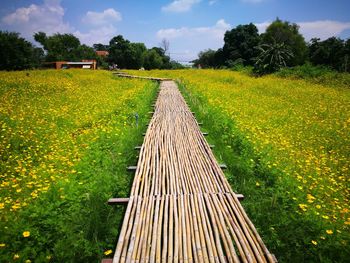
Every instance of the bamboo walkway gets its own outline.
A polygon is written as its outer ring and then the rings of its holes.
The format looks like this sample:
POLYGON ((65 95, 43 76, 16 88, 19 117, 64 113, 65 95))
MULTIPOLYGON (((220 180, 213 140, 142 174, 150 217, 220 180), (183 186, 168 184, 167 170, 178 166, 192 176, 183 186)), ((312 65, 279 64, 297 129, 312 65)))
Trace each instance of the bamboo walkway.
POLYGON ((155 105, 155 110, 144 139, 126 212, 112 263, 127 262, 275 262, 275 258, 270 254, 228 183, 198 125, 176 85, 174 81, 162 81, 158 98, 155 105))

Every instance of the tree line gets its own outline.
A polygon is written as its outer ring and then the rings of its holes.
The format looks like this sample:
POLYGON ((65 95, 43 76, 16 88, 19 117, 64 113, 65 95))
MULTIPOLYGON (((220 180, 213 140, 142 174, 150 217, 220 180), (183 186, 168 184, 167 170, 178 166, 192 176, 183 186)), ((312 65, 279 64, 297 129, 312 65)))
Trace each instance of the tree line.
POLYGON ((41 67, 45 62, 64 61, 69 61, 76 62, 85 59, 95 59, 99 67, 106 68, 113 65, 119 68, 136 69, 144 68, 147 69, 167 69, 182 68, 182 65, 174 61, 166 54, 169 44, 166 40, 162 40, 161 47, 146 48, 145 44, 141 43, 134 43, 127 40, 120 35, 114 37, 110 40, 108 45, 100 44, 95 44, 91 47, 81 43, 79 39, 72 34, 63 34, 57 33, 48 37, 44 32, 39 32, 34 34, 34 38, 36 42, 40 43, 42 47, 37 47, 20 36, 19 33, 14 32, 0 31, 0 70, 21 70, 41 67), (104 57, 96 55, 96 51, 108 51, 108 55, 104 57))
POLYGON ((322 41, 318 38, 313 38, 308 44, 299 32, 299 25, 285 21, 283 21, 278 18, 268 26, 265 33, 259 34, 257 27, 253 24, 239 25, 231 30, 227 31, 224 36, 224 46, 217 50, 208 49, 199 53, 198 58, 194 62, 195 66, 200 66, 203 68, 229 68, 251 66, 257 74, 272 73, 284 67, 292 67, 309 63, 328 67, 341 72, 350 72, 349 60, 350 54, 350 38, 346 41, 336 37, 332 37, 322 41))

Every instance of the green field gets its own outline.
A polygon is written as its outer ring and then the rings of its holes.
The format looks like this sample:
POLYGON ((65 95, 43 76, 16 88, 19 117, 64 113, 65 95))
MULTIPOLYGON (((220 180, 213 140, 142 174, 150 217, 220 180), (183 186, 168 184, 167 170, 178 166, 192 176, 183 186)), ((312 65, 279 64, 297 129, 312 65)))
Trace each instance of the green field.
MULTIPOLYGON (((47 71, 0 72, 0 140, 1 170, 0 215, 1 219, 0 262, 94 262, 113 253, 124 212, 124 207, 108 207, 105 202, 111 197, 127 197, 133 177, 125 171, 125 167, 136 163, 137 154, 132 148, 142 142, 142 136, 149 118, 150 105, 155 97, 157 85, 148 81, 120 79, 105 71, 47 71), (135 112, 140 116, 139 125, 135 124, 135 112)), ((336 83, 318 84, 308 81, 270 76, 255 78, 242 73, 220 70, 183 70, 179 71, 129 71, 137 75, 171 77, 178 80, 181 91, 198 119, 204 123, 203 129, 209 132, 209 142, 215 145, 214 151, 217 158, 228 165, 226 175, 234 190, 244 195, 246 199, 242 203, 268 247, 281 262, 346 262, 350 256, 349 158, 350 154, 350 89, 336 83)))

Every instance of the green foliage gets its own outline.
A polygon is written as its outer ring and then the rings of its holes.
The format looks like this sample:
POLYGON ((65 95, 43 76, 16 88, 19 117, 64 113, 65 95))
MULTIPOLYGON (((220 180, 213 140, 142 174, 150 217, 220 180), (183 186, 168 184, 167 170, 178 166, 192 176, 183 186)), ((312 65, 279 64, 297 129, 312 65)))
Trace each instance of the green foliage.
POLYGON ((0 70, 20 70, 32 68, 37 67, 41 62, 43 58, 43 53, 42 49, 38 48, 34 48, 32 44, 24 39, 20 37, 18 33, 4 31, 0 31, 0 70))
POLYGON ((155 49, 150 49, 145 55, 144 68, 148 70, 153 69, 159 69, 163 67, 163 60, 161 56, 155 49))
POLYGON ((192 62, 194 62, 194 66, 204 68, 215 68, 218 64, 217 65, 216 55, 216 51, 212 50, 213 49, 209 49, 207 50, 201 51, 198 55, 198 59, 192 62))
POLYGON ((246 25, 239 25, 231 30, 226 32, 224 37, 224 41, 223 52, 225 60, 225 64, 230 67, 232 66, 232 63, 240 63, 244 65, 254 65, 254 57, 258 56, 255 47, 259 45, 260 39, 257 27, 251 23, 246 25))
POLYGON ((350 39, 346 41, 335 37, 331 37, 326 40, 322 41, 320 39, 316 38, 311 39, 309 46, 309 53, 310 61, 315 65, 321 65, 328 66, 335 70, 346 72, 350 72, 350 39))
POLYGON ((268 26, 265 33, 262 36, 262 43, 267 44, 274 45, 275 43, 279 44, 283 44, 292 52, 293 56, 289 58, 286 62, 287 66, 292 66, 301 65, 305 62, 307 55, 307 47, 305 41, 303 37, 299 32, 299 27, 296 23, 291 24, 291 23, 287 21, 283 21, 278 18, 268 26))
POLYGON ((278 43, 274 42, 273 44, 262 44, 256 48, 261 52, 257 58, 254 69, 256 73, 260 74, 260 75, 274 72, 279 70, 287 65, 287 61, 293 57, 292 52, 286 47, 284 43, 278 43))
POLYGON ((108 60, 110 64, 116 64, 118 68, 129 69, 139 69, 143 67, 147 69, 170 69, 172 65, 169 57, 165 55, 165 50, 158 47, 154 47, 148 50, 143 43, 132 43, 128 40, 124 39, 122 35, 118 35, 110 40, 108 48, 109 53, 108 60))
POLYGON ((184 69, 185 67, 181 64, 175 61, 170 61, 170 65, 169 69, 175 69, 173 70, 180 69, 184 69))
POLYGON ((46 51, 47 51, 46 60, 50 62, 55 61, 80 61, 83 59, 95 59, 96 55, 93 49, 85 45, 81 45, 78 38, 71 34, 61 34, 57 33, 51 36, 46 36, 46 34, 42 32, 34 33, 34 39, 41 44, 46 51))
POLYGON ((298 79, 304 79, 318 84, 329 85, 334 87, 338 87, 349 88, 350 86, 350 73, 343 73, 337 72, 328 68, 324 66, 314 66, 309 63, 304 64, 304 65, 291 68, 283 68, 279 71, 274 74, 280 77, 298 79))

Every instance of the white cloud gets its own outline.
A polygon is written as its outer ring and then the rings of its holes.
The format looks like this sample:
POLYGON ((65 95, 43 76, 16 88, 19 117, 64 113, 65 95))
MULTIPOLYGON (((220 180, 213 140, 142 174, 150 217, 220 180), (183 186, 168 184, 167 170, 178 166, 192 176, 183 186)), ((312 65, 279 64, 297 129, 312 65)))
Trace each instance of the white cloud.
POLYGON ((88 11, 82 20, 85 23, 90 24, 96 26, 98 26, 110 24, 114 22, 122 21, 122 17, 120 13, 112 8, 108 8, 110 9, 107 9, 102 12, 98 12, 88 11))
POLYGON ((108 44, 112 37, 116 36, 117 32, 117 28, 112 25, 107 25, 109 26, 98 27, 100 28, 92 29, 85 33, 81 32, 78 30, 74 32, 74 35, 80 39, 81 43, 91 46, 96 43, 108 44))
POLYGON ((83 33, 64 21, 64 17, 65 11, 61 4, 61 0, 44 0, 43 4, 39 5, 33 4, 27 7, 22 7, 7 15, 1 19, 1 28, 11 31, 15 31, 21 33, 21 36, 37 44, 34 40, 33 35, 36 32, 42 31, 49 35, 56 33, 72 33, 80 39, 81 43, 89 45, 96 43, 100 43, 107 44, 112 37, 116 35, 117 29, 112 23, 120 21, 122 18, 119 12, 111 8, 107 9, 102 12, 96 12, 90 11, 86 13, 82 20, 92 27, 83 33))
POLYGON ((1 19, 2 24, 9 30, 14 31, 20 32, 22 36, 32 41, 34 32, 42 31, 48 34, 52 34, 58 32, 65 33, 73 31, 69 24, 63 21, 64 11, 63 7, 61 5, 60 0, 45 0, 43 4, 41 5, 32 4, 27 7, 23 7, 19 8, 12 13, 7 15, 1 19))
POLYGON ((210 1, 209 2, 210 7, 211 6, 217 3, 219 1, 217 0, 212 0, 210 1))
POLYGON ((163 7, 162 6, 162 11, 169 12, 176 12, 174 13, 186 12, 190 10, 191 10, 192 6, 202 1, 200 0, 175 0, 169 4, 163 7))
POLYGON ((226 23, 224 19, 219 19, 215 25, 207 27, 196 27, 192 28, 188 27, 160 29, 157 33, 157 38, 160 39, 167 38, 170 42, 170 47, 177 47, 177 49, 170 52, 174 54, 170 56, 174 59, 183 61, 186 60, 192 60, 196 58, 198 53, 203 50, 209 48, 216 49, 222 47, 223 41, 224 33, 231 28, 230 24, 226 23))
MULTIPOLYGON (((338 36, 344 31, 350 29, 350 22, 343 22, 328 20, 318 20, 320 21, 302 22, 296 22, 300 27, 299 31, 304 37, 307 42, 312 38, 316 37, 324 40, 330 37, 334 36, 338 36)), ((255 23, 260 33, 264 33, 266 29, 272 22, 264 22, 262 23, 255 23)))
POLYGON ((255 25, 257 28, 259 32, 259 33, 263 33, 265 32, 267 27, 272 23, 270 22, 263 22, 261 23, 255 23, 255 25))
POLYGON ((319 20, 321 21, 305 22, 301 22, 297 23, 300 27, 300 31, 304 36, 306 40, 310 40, 312 38, 317 37, 323 40, 333 36, 338 36, 345 30, 346 30, 350 29, 350 22, 342 22, 327 20, 319 20))
POLYGON ((218 39, 222 38, 224 34, 231 26, 222 19, 219 19, 214 26, 210 27, 200 27, 190 28, 188 27, 176 28, 160 29, 157 33, 157 37, 160 39, 166 38, 168 39, 172 39, 185 37, 189 37, 207 35, 209 38, 218 39))

